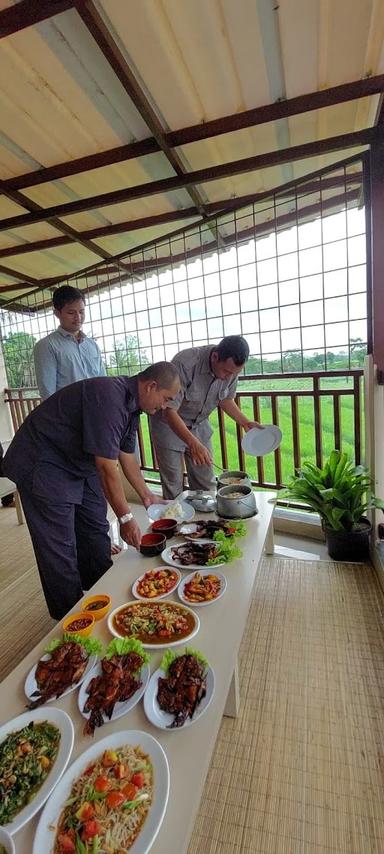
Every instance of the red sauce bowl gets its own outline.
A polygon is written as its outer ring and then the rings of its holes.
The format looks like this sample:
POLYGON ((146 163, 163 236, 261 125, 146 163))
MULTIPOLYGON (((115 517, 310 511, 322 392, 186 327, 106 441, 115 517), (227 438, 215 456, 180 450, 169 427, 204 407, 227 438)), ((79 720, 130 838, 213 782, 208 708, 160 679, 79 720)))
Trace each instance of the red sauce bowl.
POLYGON ((152 533, 143 535, 140 545, 140 552, 145 556, 154 556, 161 553, 165 547, 166 543, 166 537, 164 534, 156 533, 152 533))
POLYGON ((78 634, 84 637, 86 637, 90 635, 95 624, 95 616, 89 612, 83 611, 69 615, 63 622, 63 632, 78 634))
POLYGON ((167 539, 171 538, 175 534, 178 523, 176 520, 170 519, 159 519, 154 522, 151 526, 153 532, 158 533, 164 534, 167 539))

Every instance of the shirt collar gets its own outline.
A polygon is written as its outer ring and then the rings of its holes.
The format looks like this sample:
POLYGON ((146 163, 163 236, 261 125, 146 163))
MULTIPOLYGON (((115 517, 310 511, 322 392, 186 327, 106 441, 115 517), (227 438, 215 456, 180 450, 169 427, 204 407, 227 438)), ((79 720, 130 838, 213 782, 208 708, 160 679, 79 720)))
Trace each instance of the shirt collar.
MULTIPOLYGON (((56 331, 63 337, 66 338, 74 338, 74 335, 64 329, 59 324, 59 326, 56 331)), ((84 341, 87 337, 85 333, 81 330, 80 331, 80 339, 79 337, 80 342, 84 341)))
POLYGON ((212 370, 210 360, 212 352, 216 348, 212 347, 205 347, 203 348, 205 352, 203 352, 201 360, 201 373, 206 373, 212 375, 216 379, 214 372, 212 370))
POLYGON ((131 411, 141 412, 139 402, 138 381, 136 376, 131 377, 125 377, 126 384, 129 395, 128 398, 128 409, 131 411))

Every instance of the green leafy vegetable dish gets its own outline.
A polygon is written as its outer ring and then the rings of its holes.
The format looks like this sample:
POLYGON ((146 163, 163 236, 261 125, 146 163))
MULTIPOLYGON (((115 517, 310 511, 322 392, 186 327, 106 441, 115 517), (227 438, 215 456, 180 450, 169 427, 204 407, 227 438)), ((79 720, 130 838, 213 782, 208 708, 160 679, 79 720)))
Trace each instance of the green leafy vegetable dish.
POLYGON ((212 566, 232 561, 233 559, 242 557, 242 551, 234 542, 233 538, 215 538, 217 545, 215 552, 215 556, 208 559, 206 563, 207 566, 212 566))
POLYGON ((5 740, 0 744, 0 825, 6 824, 13 820, 23 807, 31 801, 46 779, 55 761, 59 747, 61 735, 57 727, 46 721, 37 722, 33 721, 20 730, 9 734, 5 740))

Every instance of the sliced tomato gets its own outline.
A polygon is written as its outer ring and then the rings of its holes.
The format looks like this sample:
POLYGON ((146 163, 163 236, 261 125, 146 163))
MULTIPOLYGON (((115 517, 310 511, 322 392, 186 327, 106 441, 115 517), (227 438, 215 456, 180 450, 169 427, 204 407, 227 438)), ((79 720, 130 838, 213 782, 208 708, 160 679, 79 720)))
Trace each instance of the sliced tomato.
POLYGON ((76 812, 76 816, 81 822, 85 822, 93 818, 95 814, 94 808, 92 804, 86 801, 85 801, 76 812))
POLYGON ((71 831, 68 831, 68 833, 59 834, 57 842, 58 842, 59 850, 60 854, 75 854, 76 848, 74 840, 74 831, 71 835, 71 831))
POLYGON ((113 769, 113 772, 116 779, 121 779, 119 780, 126 778, 129 774, 129 768, 125 765, 122 763, 118 763, 120 764, 115 765, 113 769))
POLYGON ((122 791, 116 790, 109 792, 106 798, 106 803, 109 809, 115 809, 117 808, 126 801, 126 797, 122 791))
POLYGON ((108 791, 110 787, 110 783, 109 779, 105 776, 100 776, 98 777, 97 777, 94 784, 94 788, 96 791, 100 793, 108 791))
POLYGON ((118 759, 117 753, 115 751, 111 750, 106 750, 103 755, 103 757, 102 762, 104 767, 111 767, 115 764, 117 763, 118 759))
POLYGON ((137 787, 132 783, 134 782, 130 782, 126 784, 125 784, 121 791, 125 795, 124 799, 127 800, 134 800, 136 796, 137 792, 137 787))
POLYGON ((101 824, 96 820, 86 821, 82 830, 81 837, 82 841, 85 842, 91 839, 99 834, 101 830, 101 824))
POLYGON ((143 787, 144 785, 144 776, 143 772, 137 772, 132 776, 131 780, 131 784, 132 783, 139 789, 143 787))

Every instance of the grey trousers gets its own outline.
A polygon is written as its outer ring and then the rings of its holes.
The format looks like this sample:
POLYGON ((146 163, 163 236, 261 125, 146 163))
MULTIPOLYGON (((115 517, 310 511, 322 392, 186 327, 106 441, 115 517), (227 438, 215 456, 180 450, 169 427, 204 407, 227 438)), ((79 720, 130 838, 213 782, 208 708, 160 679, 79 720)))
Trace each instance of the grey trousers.
MULTIPOLYGON (((158 445, 154 443, 159 470, 161 478, 163 497, 167 499, 175 499, 183 490, 183 483, 184 461, 187 472, 189 488, 192 490, 202 489, 208 491, 215 488, 215 477, 211 465, 195 465, 192 460, 188 452, 174 450, 158 445)), ((210 440, 206 444, 207 449, 212 453, 212 448, 210 440)))

